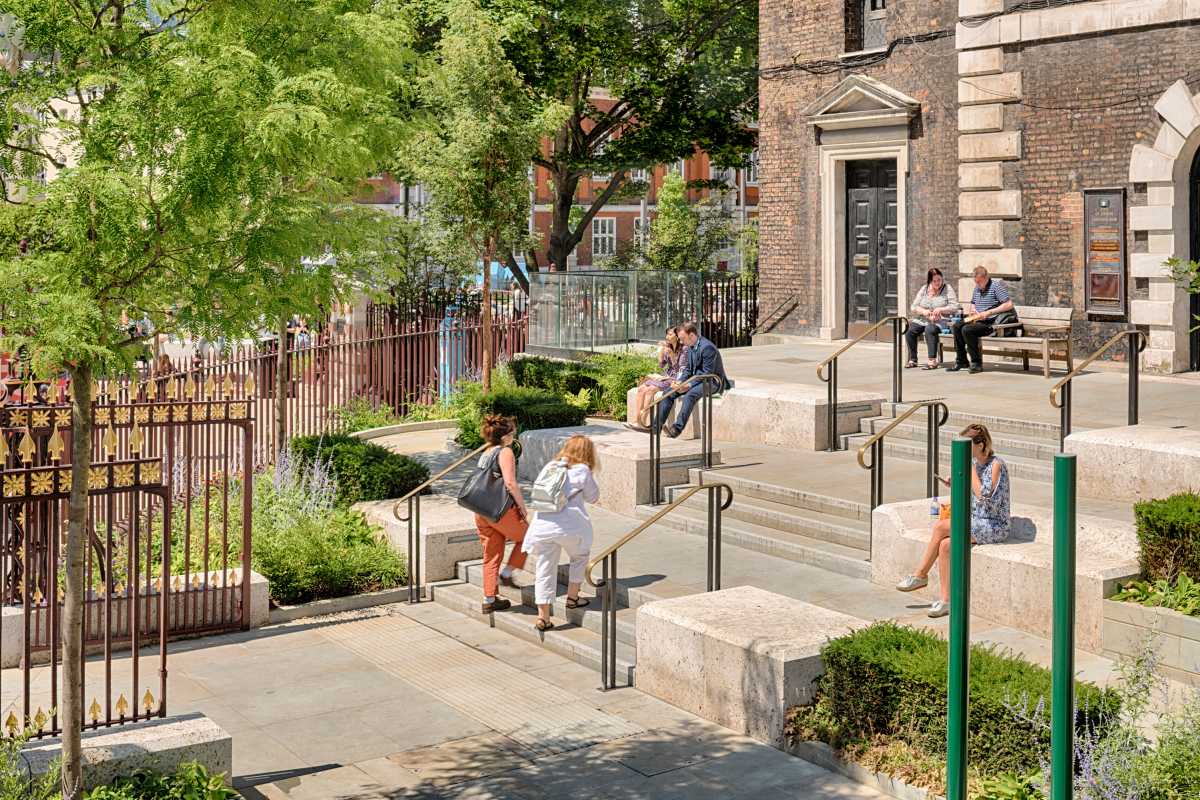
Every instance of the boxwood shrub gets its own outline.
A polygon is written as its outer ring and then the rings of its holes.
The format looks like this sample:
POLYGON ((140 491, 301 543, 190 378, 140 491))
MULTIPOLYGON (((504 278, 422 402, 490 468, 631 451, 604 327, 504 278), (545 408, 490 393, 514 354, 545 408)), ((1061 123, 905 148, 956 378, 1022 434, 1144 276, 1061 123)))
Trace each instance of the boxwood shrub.
POLYGON ((291 449, 304 471, 317 459, 330 464, 337 484, 337 504, 346 506, 356 502, 397 498, 412 490, 430 477, 426 467, 410 458, 393 452, 379 445, 344 434, 296 437, 291 440, 291 449))
MULTIPOLYGON (((932 634, 885 621, 829 642, 822 652, 826 672, 819 682, 819 693, 845 738, 852 740, 870 739, 880 734, 896 737, 931 755, 945 756, 948 643, 932 634)), ((1039 770, 1038 754, 1049 750, 1049 726, 1034 724, 1013 711, 1014 707, 1028 707, 1030 712, 1044 699, 1047 716, 1051 694, 1051 675, 1048 670, 985 646, 972 646, 970 660, 969 759, 984 775, 1011 774, 1024 775, 1039 770)), ((1076 729, 1102 732, 1116 721, 1120 703, 1117 693, 1080 682, 1076 684, 1076 729)))
POLYGON ((1173 581, 1180 575, 1185 575, 1194 580, 1200 580, 1200 494, 1193 492, 1182 492, 1166 498, 1137 502, 1134 508, 1140 555, 1140 566, 1146 577, 1152 581, 1162 579, 1173 581))
POLYGON ((584 389, 589 390, 591 402, 586 410, 590 413, 602 413, 623 421, 626 415, 626 393, 646 376, 658 370, 654 358, 636 353, 596 355, 583 362, 558 361, 536 356, 523 357, 512 361, 509 366, 514 382, 521 387, 545 390, 561 397, 566 394, 577 395, 584 389))
POLYGON ((472 387, 471 397, 460 405, 458 443, 465 447, 474 448, 484 443, 479 433, 482 416, 493 413, 513 417, 517 420, 518 431, 583 425, 586 418, 586 409, 570 405, 553 392, 525 387, 498 389, 486 397, 480 396, 478 390, 472 387))

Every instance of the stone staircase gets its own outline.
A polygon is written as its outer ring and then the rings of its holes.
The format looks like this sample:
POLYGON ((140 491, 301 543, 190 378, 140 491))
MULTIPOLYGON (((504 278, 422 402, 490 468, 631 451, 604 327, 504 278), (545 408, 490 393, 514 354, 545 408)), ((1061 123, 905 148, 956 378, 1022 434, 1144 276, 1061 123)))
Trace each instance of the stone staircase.
MULTIPOLYGON (((1059 450, 1057 424, 1009 418, 1002 418, 968 413, 951 409, 948 420, 940 429, 940 470, 948 477, 951 443, 961 429, 972 423, 981 423, 987 426, 993 437, 994 448, 1008 466, 1010 476, 1017 480, 1048 481, 1053 480, 1053 457, 1059 450)), ((884 441, 885 457, 924 462, 926 458, 926 433, 927 415, 925 411, 919 411, 889 433, 884 441)), ((883 429, 908 408, 908 404, 883 403, 883 416, 861 419, 859 432, 840 436, 841 446, 854 452, 875 433, 883 429)))
MULTIPOLYGON (((793 562, 814 566, 836 573, 858 578, 869 578, 869 512, 866 504, 732 475, 724 471, 694 469, 688 474, 692 484, 718 481, 729 484, 735 493, 732 505, 722 514, 722 542, 725 547, 739 547, 793 562)), ((700 537, 707 537, 707 493, 699 492, 659 522, 660 526, 700 537)), ((662 508, 645 505, 636 509, 638 519, 648 519, 662 508)), ((670 503, 685 486, 667 487, 667 499, 670 503)))

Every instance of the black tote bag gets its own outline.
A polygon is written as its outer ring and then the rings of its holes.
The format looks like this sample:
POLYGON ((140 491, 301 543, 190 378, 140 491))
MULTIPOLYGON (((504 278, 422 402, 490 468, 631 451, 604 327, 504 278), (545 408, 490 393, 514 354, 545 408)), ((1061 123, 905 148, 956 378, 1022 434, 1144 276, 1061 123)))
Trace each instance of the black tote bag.
POLYGON ((503 448, 496 448, 483 466, 478 466, 462 485, 458 495, 458 504, 463 507, 486 518, 493 523, 499 521, 513 504, 513 500, 507 489, 497 463, 499 454, 503 448))

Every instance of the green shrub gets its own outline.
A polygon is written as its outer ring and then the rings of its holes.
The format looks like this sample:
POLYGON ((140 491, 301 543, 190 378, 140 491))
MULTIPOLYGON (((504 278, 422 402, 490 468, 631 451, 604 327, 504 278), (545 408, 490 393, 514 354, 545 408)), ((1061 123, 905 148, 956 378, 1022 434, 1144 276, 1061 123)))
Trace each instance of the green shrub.
POLYGON ((509 366, 514 380, 517 386, 546 390, 559 395, 576 394, 583 389, 595 389, 598 384, 587 365, 576 362, 551 360, 543 357, 533 356, 513 360, 509 366))
POLYGON ((638 385, 646 376, 657 372, 657 363, 654 358, 634 353, 626 354, 606 354, 594 356, 589 359, 589 365, 593 370, 600 388, 598 400, 598 410, 620 420, 626 420, 627 392, 638 385))
POLYGON ((336 483, 338 504, 345 506, 356 502, 398 498, 415 488, 430 477, 426 467, 410 458, 390 451, 384 447, 343 434, 330 435, 297 437, 291 440, 291 448, 302 469, 306 469, 315 461, 329 462, 336 483))
POLYGON ((1151 607, 1162 607, 1174 610, 1187 615, 1200 616, 1200 581, 1194 580, 1186 574, 1181 574, 1173 581, 1162 578, 1152 582, 1140 580, 1128 581, 1112 599, 1120 601, 1132 602, 1151 607))
POLYGON ((1139 558, 1142 571, 1149 580, 1165 579, 1170 581, 1181 575, 1186 575, 1195 580, 1200 580, 1200 494, 1193 492, 1182 492, 1166 498, 1138 502, 1134 507, 1140 554, 1139 558))
POLYGON ((459 444, 468 448, 479 447, 483 442, 480 432, 481 421, 484 416, 491 413, 514 417, 517 422, 518 432, 529 430, 583 425, 587 413, 585 409, 572 405, 550 391, 522 387, 499 389, 484 397, 478 384, 465 387, 459 398, 459 432, 457 438, 459 444))
POLYGON ((39 779, 30 776, 27 763, 22 754, 22 749, 35 730, 31 728, 14 736, 0 736, 0 800, 60 800, 57 764, 39 779))
POLYGON ((333 410, 333 432, 346 434, 396 424, 402 421, 399 417, 395 415, 390 407, 385 406, 373 407, 370 401, 364 398, 353 398, 350 402, 333 410))
POLYGON ((379 540, 375 531, 360 512, 334 508, 328 515, 303 517, 282 528, 270 527, 255 531, 253 558, 256 570, 268 577, 273 599, 282 604, 304 603, 315 599, 353 595, 401 585, 406 581, 405 559, 384 541, 379 540))
POLYGON ((226 787, 222 776, 210 774, 202 765, 193 763, 182 765, 174 775, 166 776, 142 770, 129 777, 119 779, 110 785, 94 789, 86 794, 87 800, 228 800, 241 797, 237 792, 226 787))
MULTIPOLYGON (((947 643, 937 636, 884 621, 828 643, 821 653, 827 670, 818 687, 842 738, 852 739, 869 738, 879 734, 898 736, 927 754, 945 754, 947 678, 947 643)), ((1049 731, 1012 713, 1012 706, 1044 700, 1048 705, 1051 692, 1050 671, 983 646, 974 646, 970 658, 969 758, 986 777, 1006 773, 1026 775, 1039 768, 1038 753, 1049 745, 1049 731)), ((1078 682, 1076 724, 1078 729, 1101 729, 1116 716, 1120 701, 1114 692, 1078 682)))

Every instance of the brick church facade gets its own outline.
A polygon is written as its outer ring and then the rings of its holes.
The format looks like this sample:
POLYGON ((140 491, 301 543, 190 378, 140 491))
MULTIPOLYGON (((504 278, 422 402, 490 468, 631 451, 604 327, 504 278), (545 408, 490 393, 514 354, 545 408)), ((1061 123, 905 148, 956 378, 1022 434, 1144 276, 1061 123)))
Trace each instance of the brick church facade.
POLYGON ((1200 2, 1193 0, 1070 0, 1021 4, 1010 0, 760 0, 760 167, 761 313, 772 331, 841 339, 892 313, 905 313, 928 268, 936 266, 963 292, 975 265, 983 265, 1009 283, 1018 305, 1073 307, 1072 338, 1078 352, 1087 352, 1131 324, 1147 332, 1145 368, 1166 373, 1200 368, 1200 335, 1189 331, 1200 305, 1173 282, 1162 263, 1170 256, 1200 259, 1200 2))

